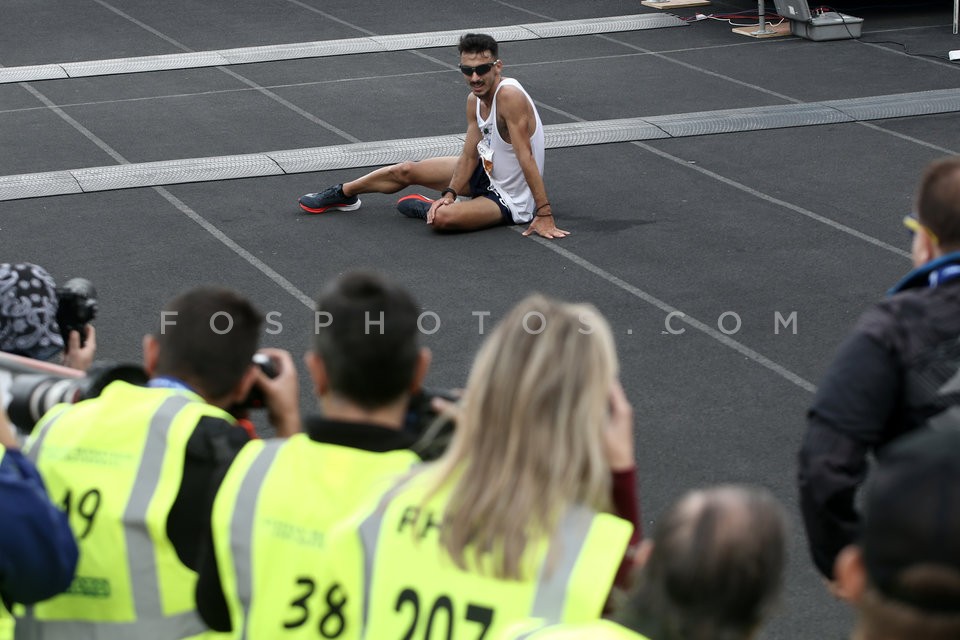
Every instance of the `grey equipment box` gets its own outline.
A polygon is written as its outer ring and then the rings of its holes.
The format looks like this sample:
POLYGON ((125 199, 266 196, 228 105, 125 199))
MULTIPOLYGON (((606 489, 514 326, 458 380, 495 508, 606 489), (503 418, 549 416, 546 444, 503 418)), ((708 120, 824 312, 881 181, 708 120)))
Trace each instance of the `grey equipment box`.
POLYGON ((838 40, 842 39, 859 38, 861 34, 863 19, 848 15, 832 12, 826 12, 807 21, 795 20, 790 20, 791 34, 814 41, 838 40))

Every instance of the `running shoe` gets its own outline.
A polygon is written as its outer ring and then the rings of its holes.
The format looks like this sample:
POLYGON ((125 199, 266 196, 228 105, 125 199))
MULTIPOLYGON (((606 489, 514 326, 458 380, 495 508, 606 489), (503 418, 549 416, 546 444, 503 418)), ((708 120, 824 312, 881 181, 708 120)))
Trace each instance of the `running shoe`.
POLYGON ((399 199, 396 204, 397 210, 406 217, 426 220, 428 212, 434 200, 428 198, 419 194, 412 194, 399 199))
POLYGON ((299 198, 299 205, 303 211, 316 214, 323 213, 330 210, 351 211, 358 209, 362 203, 357 196, 346 196, 342 189, 343 184, 337 184, 317 193, 305 194, 299 198))

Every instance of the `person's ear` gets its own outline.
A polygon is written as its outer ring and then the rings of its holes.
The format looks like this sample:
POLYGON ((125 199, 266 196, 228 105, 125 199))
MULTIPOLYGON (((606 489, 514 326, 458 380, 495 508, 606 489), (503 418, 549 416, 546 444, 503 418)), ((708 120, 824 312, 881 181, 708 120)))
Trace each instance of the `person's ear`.
POLYGON ((416 364, 413 378, 411 384, 410 393, 415 394, 420 391, 427 374, 432 358, 432 353, 428 347, 422 347, 419 352, 416 364))
POLYGON ((921 246, 921 253, 924 259, 924 263, 934 259, 937 257, 937 243, 928 231, 924 227, 918 234, 921 246))
POLYGON ((831 592, 837 597, 851 604, 855 604, 860 601, 867 587, 867 576, 862 551, 857 545, 850 545, 841 550, 834 563, 834 579, 829 586, 831 592))
POLYGON ((318 398, 323 395, 328 391, 329 383, 325 365, 321 357, 315 352, 311 350, 304 353, 304 362, 307 368, 311 378, 315 394, 318 398))
POLYGON ((143 356, 143 366, 145 371, 149 377, 153 377, 158 361, 160 348, 157 340, 152 334, 145 334, 142 340, 143 356))

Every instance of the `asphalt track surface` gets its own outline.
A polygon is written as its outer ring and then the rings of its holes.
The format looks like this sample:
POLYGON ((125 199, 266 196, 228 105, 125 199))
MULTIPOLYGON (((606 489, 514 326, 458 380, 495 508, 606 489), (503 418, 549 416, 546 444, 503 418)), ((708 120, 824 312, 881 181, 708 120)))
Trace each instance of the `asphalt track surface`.
MULTIPOLYGON (((106 359, 138 361, 141 335, 158 325, 160 304, 188 286, 216 282, 245 292, 274 319, 264 343, 303 354, 312 324, 311 300, 327 280, 355 266, 381 269, 410 287, 426 310, 424 342, 435 354, 428 383, 439 388, 463 385, 482 333, 530 291, 595 305, 609 318, 618 341, 623 382, 636 411, 636 439, 644 522, 648 530, 671 501, 688 488, 723 482, 753 482, 769 487, 788 505, 793 521, 786 593, 763 638, 841 638, 850 626, 850 613, 826 593, 808 560, 796 507, 795 455, 812 394, 832 354, 861 311, 910 268, 908 237, 899 220, 909 212, 918 176, 929 160, 960 152, 960 120, 955 109, 935 114, 558 148, 547 151, 546 185, 560 227, 573 233, 561 242, 524 238, 512 227, 445 236, 394 212, 396 196, 367 195, 359 212, 304 215, 296 206, 297 196, 359 175, 356 168, 0 201, 0 259, 43 263, 59 282, 80 275, 94 281, 100 294, 99 353, 106 359)), ((0 84, 0 177, 463 133, 465 89, 452 46, 234 65, 0 84)), ((865 18, 862 39, 818 43, 792 37, 761 40, 732 33, 729 23, 709 19, 677 27, 507 42, 500 48, 506 75, 518 78, 537 101, 546 125, 812 103, 953 89, 960 85, 960 68, 945 57, 960 41, 952 32, 951 2, 842 4, 844 12, 865 18)), ((150 2, 143 0, 8 0, 0 24, 0 65, 9 68, 379 36, 659 13, 627 0, 370 3, 361 1, 228 0, 150 2)), ((756 2, 737 0, 670 12, 679 17, 757 10, 756 2)), ((305 370, 300 367, 304 411, 314 407, 305 370)))

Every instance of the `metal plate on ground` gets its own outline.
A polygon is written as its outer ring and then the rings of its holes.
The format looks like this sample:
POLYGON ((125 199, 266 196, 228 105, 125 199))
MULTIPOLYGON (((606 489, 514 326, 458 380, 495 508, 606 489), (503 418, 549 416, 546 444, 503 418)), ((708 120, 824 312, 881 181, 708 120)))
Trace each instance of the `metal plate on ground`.
POLYGON ((28 198, 82 193, 81 187, 69 171, 50 172, 14 175, 0 177, 0 201, 24 199, 28 198))
POLYGON ((5 83, 11 83, 53 79, 60 79, 69 77, 67 73, 60 65, 52 64, 44 65, 24 66, 0 68, 0 84, 5 83))
POLYGON ((216 52, 231 64, 243 64, 317 57, 324 57, 379 52, 386 51, 385 47, 371 38, 359 38, 276 45, 257 47, 250 47, 220 50, 216 52))
MULTIPOLYGON (((403 161, 459 154, 463 146, 464 135, 446 135, 277 151, 260 154, 179 160, 0 177, 0 200, 7 200, 93 191, 333 170, 387 165, 403 161)), ((823 102, 778 105, 597 121, 554 124, 544 126, 546 147, 553 148, 623 142, 829 124, 960 111, 960 88, 823 102)))
POLYGON ((128 58, 74 62, 61 65, 46 65, 0 68, 0 83, 28 81, 69 77, 83 77, 215 66, 378 52, 454 46, 467 31, 487 33, 502 42, 679 26, 688 24, 675 16, 658 14, 631 15, 480 28, 467 28, 445 31, 387 35, 359 38, 228 49, 213 51, 182 53, 128 58))
POLYGON ((452 135, 371 142, 272 152, 267 155, 287 173, 297 173, 361 167, 387 165, 409 160, 418 160, 449 155, 458 155, 463 149, 463 136, 452 135))
POLYGON ((99 191, 164 185, 277 175, 283 175, 283 170, 262 153, 245 155, 199 158, 134 164, 77 170, 72 173, 85 191, 99 191))
POLYGON ((659 127, 674 137, 694 136, 768 129, 829 124, 851 121, 851 118, 836 110, 817 103, 767 106, 763 107, 710 111, 647 117, 646 121, 659 127))
POLYGON ((81 77, 137 73, 152 71, 216 66, 227 64, 229 62, 216 52, 195 52, 188 53, 148 56, 68 63, 62 65, 70 77, 81 77))
POLYGON ((495 38, 499 42, 537 39, 538 36, 521 26, 502 26, 498 27, 465 29, 379 36, 372 36, 371 39, 381 44, 390 51, 445 47, 457 45, 461 36, 468 32, 485 33, 495 38))
POLYGON ((563 37, 584 35, 680 26, 687 26, 686 22, 673 15, 655 14, 640 14, 638 15, 615 16, 589 19, 525 24, 521 26, 543 38, 563 37))
POLYGON ((711 4, 709 0, 642 0, 641 4, 648 7, 655 8, 660 10, 682 8, 701 6, 706 6, 711 4))
POLYGON ((637 118, 622 119, 593 122, 583 122, 548 125, 544 126, 545 142, 545 148, 558 148, 633 141, 669 138, 669 134, 643 119, 637 118))
POLYGON ((921 92, 830 101, 820 103, 841 111, 856 120, 873 120, 944 113, 960 111, 960 89, 948 89, 921 92))

